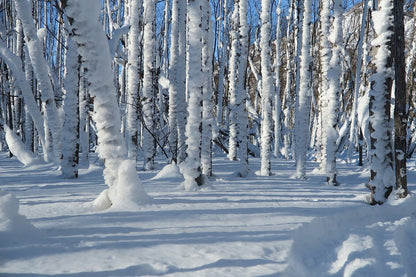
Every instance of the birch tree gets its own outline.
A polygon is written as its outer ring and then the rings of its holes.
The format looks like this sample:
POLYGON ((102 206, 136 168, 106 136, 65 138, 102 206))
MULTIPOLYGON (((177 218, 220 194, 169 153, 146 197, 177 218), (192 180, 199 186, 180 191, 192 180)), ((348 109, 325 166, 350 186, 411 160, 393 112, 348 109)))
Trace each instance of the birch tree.
POLYGON ((54 97, 54 92, 51 80, 48 74, 50 70, 44 56, 43 46, 37 34, 37 32, 32 15, 32 2, 14 0, 14 2, 18 18, 21 20, 25 36, 25 40, 33 69, 36 76, 41 94, 44 109, 45 129, 45 160, 49 162, 53 161, 57 161, 60 156, 59 147, 61 136, 61 129, 58 112, 54 97))
POLYGON ((211 9, 209 1, 204 1, 202 8, 202 45, 202 53, 201 57, 202 61, 202 71, 204 75, 202 97, 202 117, 201 150, 201 158, 202 174, 207 177, 212 177, 212 130, 213 126, 212 103, 211 105, 212 97, 212 92, 213 88, 212 83, 212 51, 213 45, 211 32, 211 9))
POLYGON ((101 209, 109 208, 110 206, 127 208, 135 204, 148 202, 149 198, 142 188, 136 172, 136 162, 127 158, 127 150, 124 139, 120 131, 121 125, 120 112, 117 103, 111 65, 112 59, 107 39, 98 20, 100 8, 100 1, 93 1, 76 0, 68 2, 63 1, 62 5, 71 25, 71 32, 75 34, 74 39, 78 46, 78 51, 86 68, 86 76, 90 82, 89 89, 91 95, 94 99, 94 113, 93 117, 96 123, 98 139, 98 156, 104 160, 104 179, 109 188, 103 191, 95 202, 96 208, 101 209))
POLYGON ((408 193, 407 184, 406 158, 407 142, 407 135, 408 113, 406 99, 406 88, 405 55, 404 48, 405 44, 404 23, 403 0, 394 0, 393 3, 394 27, 393 37, 394 45, 394 51, 395 89, 394 93, 395 97, 394 114, 394 140, 395 168, 396 184, 395 188, 399 197, 406 197, 408 193))
POLYGON ((379 4, 379 10, 373 12, 374 26, 376 34, 372 44, 376 53, 374 59, 374 63, 375 71, 371 77, 371 82, 369 112, 370 136, 371 143, 369 152, 370 174, 370 181, 369 186, 371 190, 370 204, 383 204, 392 192, 394 183, 393 156, 393 152, 391 142, 392 137, 390 117, 390 95, 392 87, 393 75, 392 67, 393 63, 392 54, 393 16, 392 12, 393 8, 393 2, 389 0, 381 0, 379 4))
POLYGON ((320 53, 321 73, 321 77, 319 91, 319 104, 320 108, 318 138, 318 149, 320 165, 321 169, 325 171, 326 165, 326 149, 324 146, 326 140, 326 136, 324 124, 324 118, 323 111, 327 109, 326 94, 329 88, 328 77, 330 62, 331 55, 331 51, 328 38, 330 34, 330 1, 322 1, 322 5, 320 13, 321 32, 320 37, 320 53))
POLYGON ((136 161, 139 148, 139 105, 138 100, 140 85, 139 70, 140 72, 140 44, 139 40, 140 38, 141 18, 142 1, 129 1, 129 20, 130 28, 128 36, 128 53, 127 76, 127 120, 126 119, 127 127, 127 134, 128 156, 136 161))
POLYGON ((334 18, 333 25, 333 29, 331 33, 332 52, 328 70, 329 70, 326 74, 328 81, 328 90, 326 94, 326 99, 320 100, 327 102, 324 104, 325 124, 324 129, 325 135, 324 140, 326 157, 325 155, 325 170, 327 177, 327 183, 335 186, 339 185, 336 179, 337 170, 336 169, 336 162, 338 130, 337 131, 339 108, 339 97, 341 89, 340 85, 341 73, 341 62, 343 38, 342 33, 342 22, 343 18, 342 11, 342 0, 335 0, 334 3, 333 14, 334 18))
POLYGON ((76 45, 72 38, 73 34, 69 34, 67 46, 68 48, 66 58, 66 66, 64 84, 65 96, 64 105, 65 119, 63 129, 62 159, 61 164, 62 176, 69 178, 78 178, 78 169, 80 145, 79 141, 80 135, 79 131, 80 125, 80 119, 78 105, 79 107, 79 93, 78 93, 80 77, 81 57, 79 57, 76 49, 76 45))
POLYGON ((185 31, 186 9, 185 1, 173 0, 172 5, 171 41, 170 50, 169 77, 169 143, 172 154, 172 161, 177 162, 182 162, 185 157, 184 148, 186 113, 185 88, 185 74, 186 66, 185 43, 185 31))
POLYGON ((274 65, 275 71, 275 88, 276 92, 274 98, 274 107, 273 111, 274 125, 274 156, 277 157, 281 155, 281 146, 282 148, 281 141, 281 120, 282 106, 280 92, 281 86, 280 79, 281 53, 281 41, 280 43, 281 37, 281 16, 282 12, 281 7, 281 0, 279 0, 276 9, 277 20, 276 27, 276 52, 274 65))
POLYGON ((271 25, 270 10, 271 0, 262 0, 261 5, 262 8, 261 13, 261 39, 260 43, 261 51, 261 64, 262 86, 261 94, 262 98, 262 110, 261 133, 261 167, 260 174, 263 176, 271 176, 271 154, 272 132, 273 128, 272 121, 272 93, 274 92, 273 81, 271 74, 271 48, 270 44, 271 32, 271 25))
POLYGON ((153 169, 155 150, 155 144, 153 136, 154 130, 153 112, 154 110, 155 86, 154 82, 155 78, 154 74, 156 69, 156 57, 155 53, 156 45, 155 25, 156 15, 156 0, 146 0, 143 2, 144 18, 143 43, 143 64, 144 68, 143 77, 143 95, 141 100, 143 123, 144 129, 142 135, 143 135, 144 169, 149 170, 153 169))
POLYGON ((185 190, 195 190, 204 184, 204 179, 202 174, 201 161, 202 117, 202 100, 203 86, 206 79, 204 75, 202 66, 203 32, 202 12, 205 0, 188 0, 187 7, 187 71, 186 82, 188 98, 188 115, 186 127, 186 131, 187 157, 181 169, 185 179, 183 186, 185 190))
POLYGON ((244 177, 249 173, 248 158, 248 124, 247 99, 246 78, 248 53, 249 47, 249 40, 248 9, 248 0, 240 0, 239 5, 239 12, 240 26, 239 30, 240 34, 241 56, 238 69, 239 74, 238 87, 237 87, 239 96, 238 97, 239 107, 237 117, 239 124, 239 129, 238 144, 239 146, 237 155, 240 161, 240 168, 237 173, 239 177, 244 177))
POLYGON ((296 177, 299 179, 306 179, 306 172, 305 167, 307 150, 309 143, 309 132, 304 130, 309 130, 309 120, 311 100, 312 61, 311 52, 311 44, 310 27, 311 23, 312 1, 310 0, 305 0, 304 5, 304 10, 302 40, 302 51, 300 67, 300 84, 296 118, 295 132, 296 154, 296 164, 297 168, 296 177))
POLYGON ((221 24, 219 24, 218 38, 219 50, 218 56, 219 62, 219 66, 217 92, 218 96, 217 97, 217 124, 222 127, 223 121, 223 108, 224 110, 223 103, 224 96, 225 78, 225 69, 228 58, 228 53, 227 49, 228 45, 228 37, 227 32, 229 24, 228 17, 229 19, 228 12, 228 0, 221 0, 220 2, 222 6, 222 30, 221 28, 221 24))
POLYGON ((234 7, 233 12, 231 17, 231 21, 232 27, 230 35, 231 39, 231 49, 229 67, 230 67, 229 72, 229 113, 229 139, 228 158, 231 160, 237 160, 237 144, 239 128, 237 116, 239 107, 240 107, 241 103, 238 103, 238 94, 242 92, 238 92, 238 83, 242 76, 240 76, 238 70, 240 66, 241 54, 241 44, 239 38, 239 24, 240 20, 239 5, 240 1, 238 0, 234 2, 234 7))

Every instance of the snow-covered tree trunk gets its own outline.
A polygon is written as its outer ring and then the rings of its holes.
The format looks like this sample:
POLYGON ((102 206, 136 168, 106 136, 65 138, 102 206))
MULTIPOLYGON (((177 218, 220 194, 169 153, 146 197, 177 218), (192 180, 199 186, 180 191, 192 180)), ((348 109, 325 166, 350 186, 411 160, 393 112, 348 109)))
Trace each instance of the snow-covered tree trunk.
POLYGON ((274 127, 274 157, 279 157, 281 154, 281 120, 282 106, 280 94, 281 85, 280 82, 281 51, 280 44, 281 38, 281 0, 279 0, 276 9, 277 21, 276 26, 276 54, 274 63, 275 71, 275 88, 276 92, 274 98, 274 107, 273 111, 274 127))
POLYGON ((290 148, 292 135, 291 130, 291 115, 293 104, 291 92, 294 73, 293 70, 293 45, 292 40, 293 32, 291 32, 291 27, 293 24, 293 13, 296 0, 292 0, 290 5, 288 14, 287 19, 288 25, 286 35, 286 41, 287 39, 286 48, 286 68, 285 86, 283 98, 283 113, 284 117, 283 124, 283 143, 282 154, 287 160, 290 156, 290 148))
POLYGON ((261 13, 261 40, 260 44, 261 52, 261 64, 262 86, 261 97, 262 95, 262 109, 261 132, 261 165, 260 174, 263 176, 271 176, 271 155, 272 133, 273 128, 272 119, 272 95, 275 90, 274 89, 273 79, 271 75, 271 48, 270 44, 271 36, 270 0, 262 0, 261 5, 262 8, 261 13))
POLYGON ((302 40, 300 71, 300 84, 295 124, 296 163, 297 169, 296 178, 301 179, 306 179, 306 169, 305 171, 307 150, 309 143, 309 120, 312 90, 311 86, 312 82, 312 63, 313 61, 311 55, 311 41, 310 30, 312 10, 312 0, 305 0, 304 4, 304 8, 302 40))
POLYGON ((351 112, 351 122, 349 138, 349 149, 348 154, 350 159, 352 153, 355 148, 358 141, 357 120, 357 110, 358 104, 359 94, 361 83, 361 72, 363 57, 363 45, 365 33, 367 19, 368 9, 368 0, 364 0, 361 5, 363 5, 362 10, 361 22, 359 39, 357 45, 357 62, 356 67, 354 87, 353 104, 351 112))
POLYGON ((177 97, 177 117, 178 139, 178 162, 183 162, 186 157, 186 125, 188 113, 187 112, 186 87, 186 34, 187 12, 187 8, 186 1, 179 1, 178 6, 179 11, 178 14, 178 59, 176 77, 177 75, 177 88, 178 92, 177 97))
POLYGON ((373 12, 374 25, 376 36, 372 42, 373 47, 376 52, 374 62, 375 71, 370 79, 371 83, 369 113, 370 135, 371 144, 370 149, 370 174, 371 204, 383 204, 392 192, 394 183, 395 183, 393 165, 393 152, 391 142, 392 136, 390 114, 391 99, 390 99, 392 84, 393 73, 392 68, 393 63, 392 54, 393 18, 393 1, 389 0, 381 0, 379 4, 379 10, 373 12))
POLYGON ((201 158, 202 174, 205 176, 212 177, 212 134, 213 120, 214 120, 212 112, 212 93, 213 89, 212 84, 212 54, 213 42, 210 31, 211 31, 211 8, 208 0, 203 2, 202 19, 202 30, 203 28, 202 41, 203 45, 202 52, 202 69, 205 79, 203 83, 203 94, 202 125, 201 158))
POLYGON ((237 91, 239 79, 243 77, 239 75, 239 65, 241 58, 241 44, 239 38, 239 24, 240 20, 239 5, 239 0, 234 1, 234 8, 231 19, 232 27, 230 37, 231 35, 231 51, 229 65, 229 139, 228 158, 231 160, 237 160, 237 143, 239 130, 238 129, 239 126, 237 117, 238 113, 238 109, 241 104, 237 100, 238 94, 242 92, 237 91))
POLYGON ((319 120, 318 141, 319 145, 317 146, 319 149, 318 151, 320 154, 318 158, 320 162, 320 166, 323 171, 326 167, 326 149, 324 145, 326 140, 325 117, 327 115, 323 115, 323 111, 327 109, 327 96, 326 94, 329 88, 328 77, 330 62, 331 55, 331 51, 329 42, 330 30, 330 1, 322 1, 322 4, 320 18, 321 29, 320 40, 320 51, 321 73, 321 77, 319 91, 319 101, 320 111, 319 120))
POLYGON ((63 129, 62 154, 61 169, 63 178, 78 178, 79 151, 80 149, 79 138, 79 128, 80 124, 79 117, 79 93, 78 93, 80 77, 80 66, 81 59, 78 55, 75 42, 71 39, 73 34, 69 34, 67 41, 67 49, 64 88, 65 93, 64 106, 65 117, 63 129))
POLYGON ((183 186, 185 190, 195 190, 204 183, 201 166, 202 112, 202 98, 203 86, 206 79, 204 75, 202 64, 202 52, 203 48, 202 41, 203 37, 202 22, 202 12, 205 0, 188 0, 187 11, 187 64, 187 77, 186 81, 188 98, 188 115, 186 127, 186 131, 187 157, 181 169, 185 179, 183 186))
POLYGON ((81 161, 88 161, 89 153, 89 134, 90 118, 89 114, 87 110, 88 94, 86 82, 84 75, 84 68, 81 68, 81 79, 79 85, 79 109, 78 107, 80 118, 80 126, 79 130, 80 134, 80 149, 81 153, 80 158, 81 161))
POLYGON ((102 193, 96 201, 97 208, 103 209, 111 206, 120 207, 128 207, 133 204, 148 202, 149 198, 142 188, 136 171, 135 162, 127 158, 127 150, 124 139, 120 131, 121 127, 120 111, 117 104, 116 91, 113 81, 113 73, 111 67, 112 58, 106 36, 99 21, 100 1, 73 0, 67 3, 66 13, 71 26, 70 32, 74 32, 74 39, 78 46, 78 52, 82 57, 86 70, 86 76, 90 82, 89 91, 94 100, 94 113, 93 117, 96 123, 98 140, 98 154, 104 161, 104 179, 109 188, 102 193))
POLYGON ((239 74, 238 85, 238 105, 239 105, 237 117, 239 126, 238 147, 237 155, 240 162, 240 168, 238 172, 238 176, 245 177, 249 173, 248 158, 248 115, 246 103, 247 101, 246 76, 247 68, 247 61, 249 46, 249 41, 248 6, 248 0, 240 0, 239 5, 239 9, 240 17, 239 15, 240 26, 239 30, 240 36, 241 56, 238 69, 239 74))
POLYGON ((342 10, 343 0, 334 0, 333 16, 334 14, 333 28, 331 36, 333 46, 332 53, 329 65, 328 72, 324 73, 328 79, 328 90, 326 94, 327 98, 321 100, 326 102, 324 113, 325 122, 324 129, 325 135, 324 140, 326 157, 325 166, 325 170, 327 177, 327 183, 333 185, 338 185, 336 178, 337 171, 336 166, 336 160, 337 146, 336 142, 338 138, 338 129, 337 131, 339 108, 339 97, 341 90, 340 84, 341 74, 341 60, 343 39, 342 32, 342 23, 343 17, 342 10))
MULTIPOLYGON (((19 86, 24 98, 27 109, 31 116, 34 122, 35 127, 38 133, 40 142, 43 147, 46 147, 44 126, 44 119, 40 111, 33 94, 32 93, 32 89, 26 78, 26 72, 22 71, 23 66, 20 58, 13 54, 2 40, 0 40, 0 56, 12 71, 16 79, 17 85, 19 86)), ((29 66, 29 62, 24 65, 29 66)))
POLYGON ((218 32, 219 42, 218 40, 219 46, 219 65, 217 93, 218 93, 217 100, 217 124, 222 127, 223 121, 223 101, 224 97, 225 77, 225 68, 228 58, 228 53, 227 49, 228 45, 228 37, 226 33, 229 24, 228 21, 228 0, 221 0, 222 8, 222 14, 223 26, 221 32, 221 26, 219 26, 220 31, 218 32))
POLYGON ((185 82, 186 58, 184 50, 185 27, 183 20, 186 14, 186 9, 183 3, 185 1, 173 0, 172 5, 171 41, 170 48, 169 77, 169 129, 169 142, 172 154, 172 161, 177 162, 182 162, 185 156, 178 153, 183 153, 184 146, 183 144, 184 138, 184 133, 185 119, 184 114, 186 114, 185 105, 185 82))
POLYGON ((144 129, 142 134, 143 138, 144 166, 145 171, 153 168, 155 151, 155 144, 153 136, 154 130, 154 121, 153 117, 154 111, 155 86, 154 79, 155 81, 156 59, 155 51, 156 47, 156 34, 155 30, 156 12, 156 0, 147 0, 143 2, 144 18, 143 43, 143 65, 144 69, 143 76, 143 96, 141 100, 142 106, 142 113, 144 129))
POLYGON ((43 45, 37 34, 37 32, 32 15, 32 3, 33 2, 14 0, 17 16, 21 20, 25 36, 25 40, 32 66, 38 82, 39 88, 42 92, 41 96, 44 108, 45 116, 45 126, 47 126, 45 133, 45 142, 44 157, 46 161, 57 161, 60 157, 60 152, 59 148, 61 136, 61 129, 58 112, 54 98, 54 92, 51 80, 48 74, 50 70, 44 56, 43 45), (48 141, 52 137, 52 142, 48 141))
POLYGON ((129 2, 129 20, 130 28, 128 36, 128 50, 127 77, 127 114, 126 118, 127 132, 127 136, 128 156, 137 161, 137 157, 139 142, 139 106, 138 99, 140 84, 140 80, 139 76, 140 72, 140 41, 139 43, 141 26, 141 11, 142 5, 141 1, 138 0, 129 2))

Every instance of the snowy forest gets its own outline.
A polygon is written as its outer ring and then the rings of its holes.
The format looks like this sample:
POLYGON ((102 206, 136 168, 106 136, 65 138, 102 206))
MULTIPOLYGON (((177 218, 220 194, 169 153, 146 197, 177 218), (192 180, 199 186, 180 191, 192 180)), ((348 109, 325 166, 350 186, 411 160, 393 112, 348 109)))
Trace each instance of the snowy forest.
MULTIPOLYGON (((415 186, 416 112, 416 2, 407 0, 168 0, 0 0, 0 237, 0 267, 5 266, 5 276, 41 276, 67 273, 71 276, 289 276, 413 276, 416 272, 416 201, 411 190, 415 186), (130 234, 140 225, 141 217, 156 217, 148 227, 153 242, 161 225, 180 231, 178 222, 186 218, 179 211, 187 211, 201 233, 207 232, 204 217, 214 226, 227 220, 227 210, 244 203, 261 214, 257 222, 251 217, 247 226, 259 232, 271 221, 270 240, 259 233, 257 254, 246 260, 242 258, 245 248, 230 250, 236 259, 226 258, 213 246, 197 257, 187 257, 193 264, 180 264, 189 248, 182 248, 175 254, 156 254, 168 250, 170 242, 159 250, 148 240, 149 254, 158 256, 154 260, 130 261, 129 246, 121 246, 114 252, 122 256, 110 270, 93 259, 89 262, 98 266, 76 268, 75 254, 92 246, 101 256, 107 247, 87 238, 93 231, 78 239, 66 228, 72 224, 98 224, 104 215, 106 223, 104 238, 112 232, 130 234), (42 252, 35 243, 52 238, 61 251, 74 254, 68 259, 75 263, 53 266, 37 267, 42 252), (299 192, 306 197, 280 207, 298 212, 299 219, 284 221, 277 210, 285 194, 296 200, 299 192), (292 238, 277 238, 277 246, 267 248, 268 240, 273 241, 272 228, 283 228, 292 238), (204 212, 210 205, 221 207, 216 219, 204 212), (330 253, 340 243, 335 253, 311 260, 317 250, 330 253), (387 249, 387 254, 375 255, 375 247, 387 249), (123 227, 119 216, 135 226, 123 227), (167 212, 172 208, 179 210, 170 219, 167 212), (64 233, 68 236, 67 242, 57 242, 64 233), (277 212, 269 219, 267 208, 277 212), (340 219, 334 216, 335 210, 344 214, 340 219), (22 259, 23 249, 32 255, 22 259), (308 208, 324 209, 311 213, 308 208), (369 236, 368 232, 377 234, 377 239, 369 236), (199 209, 204 216, 197 220, 199 209), (99 271, 102 275, 87 275, 99 271)), ((238 221, 236 235, 250 237, 242 228, 246 219, 240 209, 230 221, 238 221)), ((215 236, 188 242, 196 249, 201 240, 215 242, 215 236)), ((48 255, 59 255, 48 247, 42 246, 48 255)), ((228 235, 222 238, 222 243, 232 241, 228 235)), ((254 242, 243 237, 241 243, 254 242)))

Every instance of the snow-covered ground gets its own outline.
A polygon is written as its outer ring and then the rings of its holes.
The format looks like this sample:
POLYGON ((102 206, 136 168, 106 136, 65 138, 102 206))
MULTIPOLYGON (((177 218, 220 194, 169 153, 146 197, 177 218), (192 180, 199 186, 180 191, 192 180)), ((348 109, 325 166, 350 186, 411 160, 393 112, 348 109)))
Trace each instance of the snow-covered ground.
MULTIPOLYGON (((309 180, 301 181, 291 178, 295 172, 294 162, 274 160, 272 166, 274 176, 260 177, 254 173, 260 168, 259 160, 251 159, 250 165, 252 172, 247 178, 238 178, 233 173, 238 167, 238 163, 229 161, 223 156, 214 158, 214 171, 217 177, 212 182, 213 188, 195 192, 180 191, 181 176, 175 167, 158 164, 158 170, 139 173, 144 188, 153 199, 153 203, 130 210, 117 210, 93 211, 91 203, 104 189, 101 166, 94 164, 80 172, 80 178, 75 180, 62 179, 50 165, 38 164, 25 167, 14 159, 9 159, 6 153, 0 153, 0 251, 0 276, 249 276, 416 276, 416 197, 412 196, 403 201, 393 200, 382 206, 373 207, 366 204, 368 170, 352 165, 340 164, 338 179, 341 183, 340 188, 323 185, 324 177, 308 168, 309 180), (13 195, 20 201, 20 217, 17 213, 17 202, 13 195)), ((415 191, 416 171, 409 169, 410 190, 415 191)))

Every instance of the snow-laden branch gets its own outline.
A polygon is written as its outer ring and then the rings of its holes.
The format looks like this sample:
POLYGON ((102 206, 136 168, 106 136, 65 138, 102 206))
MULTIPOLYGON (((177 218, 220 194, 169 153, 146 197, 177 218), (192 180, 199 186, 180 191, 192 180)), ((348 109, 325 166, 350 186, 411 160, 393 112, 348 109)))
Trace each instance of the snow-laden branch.
POLYGON ((28 82, 22 69, 23 67, 21 59, 14 54, 6 45, 0 38, 0 56, 3 60, 8 66, 13 73, 13 75, 16 79, 18 86, 19 86, 25 101, 28 111, 32 118, 36 129, 38 133, 42 146, 45 146, 45 134, 43 126, 43 117, 39 110, 39 108, 32 93, 32 90, 28 82))

